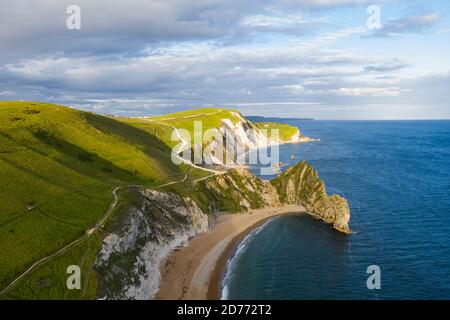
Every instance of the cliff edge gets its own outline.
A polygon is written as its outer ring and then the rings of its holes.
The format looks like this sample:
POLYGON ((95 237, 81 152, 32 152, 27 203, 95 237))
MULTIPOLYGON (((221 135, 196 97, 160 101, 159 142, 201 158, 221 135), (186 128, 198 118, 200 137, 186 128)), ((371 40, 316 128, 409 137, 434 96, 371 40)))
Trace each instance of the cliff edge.
POLYGON ((287 204, 303 205, 309 214, 330 224, 337 230, 347 234, 351 232, 349 226, 350 212, 347 201, 339 195, 328 195, 324 183, 319 177, 317 171, 306 162, 302 161, 297 164, 270 181, 259 179, 248 170, 243 168, 232 170, 224 174, 209 178, 200 183, 196 190, 204 195, 212 212, 225 212, 232 213, 243 212, 253 209, 267 207, 277 207, 287 204))
POLYGON ((335 229, 347 234, 351 233, 348 223, 350 218, 350 212, 348 204, 346 200, 340 196, 335 194, 328 196, 324 182, 320 179, 316 170, 305 161, 303 161, 288 169, 271 181, 277 190, 282 202, 288 204, 299 204, 304 206, 310 214, 319 218, 325 222, 333 225, 335 229))

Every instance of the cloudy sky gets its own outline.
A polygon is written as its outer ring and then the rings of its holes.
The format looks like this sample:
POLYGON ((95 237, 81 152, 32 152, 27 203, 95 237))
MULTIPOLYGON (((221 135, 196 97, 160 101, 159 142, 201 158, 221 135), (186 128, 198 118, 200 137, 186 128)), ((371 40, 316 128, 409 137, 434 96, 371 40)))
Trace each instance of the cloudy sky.
POLYGON ((216 106, 237 108, 247 115, 270 115, 324 119, 427 119, 450 118, 450 5, 449 1, 329 0, 111 0, 106 1, 78 0, 0 0, 0 100, 31 100, 58 103, 96 112, 124 115, 150 115, 197 107, 216 106), (67 7, 74 4, 81 8, 81 30, 67 29, 67 7), (381 29, 368 28, 367 21, 372 15, 366 11, 371 4, 380 7, 381 29))

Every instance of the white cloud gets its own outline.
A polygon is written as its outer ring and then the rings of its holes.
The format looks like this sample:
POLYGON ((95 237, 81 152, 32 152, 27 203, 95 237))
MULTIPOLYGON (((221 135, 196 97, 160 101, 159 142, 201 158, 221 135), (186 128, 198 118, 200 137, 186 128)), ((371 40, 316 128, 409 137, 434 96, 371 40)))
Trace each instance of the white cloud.
POLYGON ((241 25, 247 27, 286 27, 301 23, 303 18, 299 15, 284 15, 280 17, 275 16, 259 15, 254 15, 252 16, 247 16, 242 20, 241 25))
MULTIPOLYGON (((356 5, 360 6, 364 5, 373 4, 373 0, 286 0, 284 1, 293 4, 300 5, 306 8, 330 8, 348 5, 356 5)), ((377 3, 389 2, 389 0, 378 0, 377 3)))
POLYGON ((400 91, 399 88, 371 88, 365 87, 367 88, 339 88, 338 90, 334 90, 335 93, 340 96, 349 96, 358 97, 362 96, 385 97, 396 97, 400 95, 400 91))
POLYGON ((327 53, 316 43, 331 43, 343 37, 353 35, 355 30, 346 30, 323 34, 310 41, 315 45, 293 42, 289 48, 274 46, 270 43, 257 46, 238 46, 224 47, 206 43, 199 45, 195 43, 167 46, 162 50, 138 57, 118 57, 114 58, 92 57, 49 57, 23 60, 18 63, 8 64, 5 68, 10 78, 19 83, 27 85, 39 85, 48 88, 58 88, 76 92, 145 92, 163 96, 167 95, 177 98, 203 97, 210 100, 213 93, 221 97, 246 96, 260 94, 271 88, 298 84, 299 77, 304 81, 327 81, 322 78, 356 76, 361 73, 361 68, 353 65, 356 59, 349 56, 337 63, 331 58, 326 58, 327 53))
POLYGON ((15 95, 16 92, 12 91, 8 91, 4 90, 6 91, 0 91, 0 96, 11 96, 15 95))
POLYGON ((397 19, 393 19, 389 20, 384 24, 382 28, 375 31, 371 36, 379 37, 383 37, 390 36, 407 33, 422 33, 431 29, 439 22, 441 18, 441 14, 437 12, 432 13, 423 15, 415 16, 408 16, 403 18, 397 19))
MULTIPOLYGON (((295 109, 297 107, 364 105, 372 103, 386 103, 393 100, 412 101, 429 98, 427 91, 433 93, 439 103, 446 103, 448 96, 445 77, 421 77, 415 74, 410 80, 405 77, 417 61, 405 61, 399 52, 374 50, 358 47, 361 34, 367 32, 363 26, 349 20, 338 21, 339 14, 327 16, 328 11, 341 6, 364 5, 372 1, 332 0, 204 0, 193 1, 177 0, 112 0, 107 4, 85 0, 79 0, 77 4, 82 8, 82 30, 76 34, 65 29, 65 9, 71 0, 43 0, 36 3, 23 0, 4 0, 0 9, 0 41, 2 48, 0 55, 0 97, 58 102, 115 113, 138 112, 142 110, 196 106, 237 104, 250 108, 277 106, 295 109)), ((434 27, 444 15, 428 14, 388 21, 383 32, 395 33, 420 32, 434 27)), ((366 10, 361 11, 364 19, 366 10)))

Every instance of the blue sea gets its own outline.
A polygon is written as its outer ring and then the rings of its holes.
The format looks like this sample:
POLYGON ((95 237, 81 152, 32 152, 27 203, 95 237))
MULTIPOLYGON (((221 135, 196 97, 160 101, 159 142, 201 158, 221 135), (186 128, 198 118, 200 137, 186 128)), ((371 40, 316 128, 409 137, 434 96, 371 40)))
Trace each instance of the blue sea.
MULTIPOLYGON (((329 226, 306 215, 292 214, 276 218, 250 233, 241 243, 228 263, 227 274, 224 280, 223 298, 234 299, 450 299, 450 121, 326 121, 283 119, 272 119, 272 121, 286 122, 299 127, 304 135, 320 139, 320 141, 298 145, 281 145, 280 150, 280 161, 291 165, 300 160, 306 160, 317 169, 321 178, 325 181, 328 193, 338 193, 348 200, 351 211, 350 226, 354 233, 348 237, 337 232, 329 226), (379 266, 381 273, 381 289, 368 290, 366 283, 368 277, 367 268, 372 265, 379 266), (298 160, 289 160, 292 154, 297 156, 298 160)), ((256 166, 254 172, 259 174, 256 166)))

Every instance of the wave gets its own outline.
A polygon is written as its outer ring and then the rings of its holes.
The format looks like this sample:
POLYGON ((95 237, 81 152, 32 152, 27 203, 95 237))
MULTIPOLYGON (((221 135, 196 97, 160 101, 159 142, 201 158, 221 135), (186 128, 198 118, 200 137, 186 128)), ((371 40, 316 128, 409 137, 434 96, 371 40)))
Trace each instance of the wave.
POLYGON ((227 300, 229 292, 229 285, 232 279, 233 274, 238 264, 239 259, 246 250, 248 246, 248 244, 252 239, 255 236, 269 223, 276 219, 276 218, 267 221, 263 224, 253 230, 247 235, 244 238, 238 245, 235 250, 233 255, 228 259, 226 267, 226 271, 224 276, 222 280, 222 287, 221 300, 227 300))

